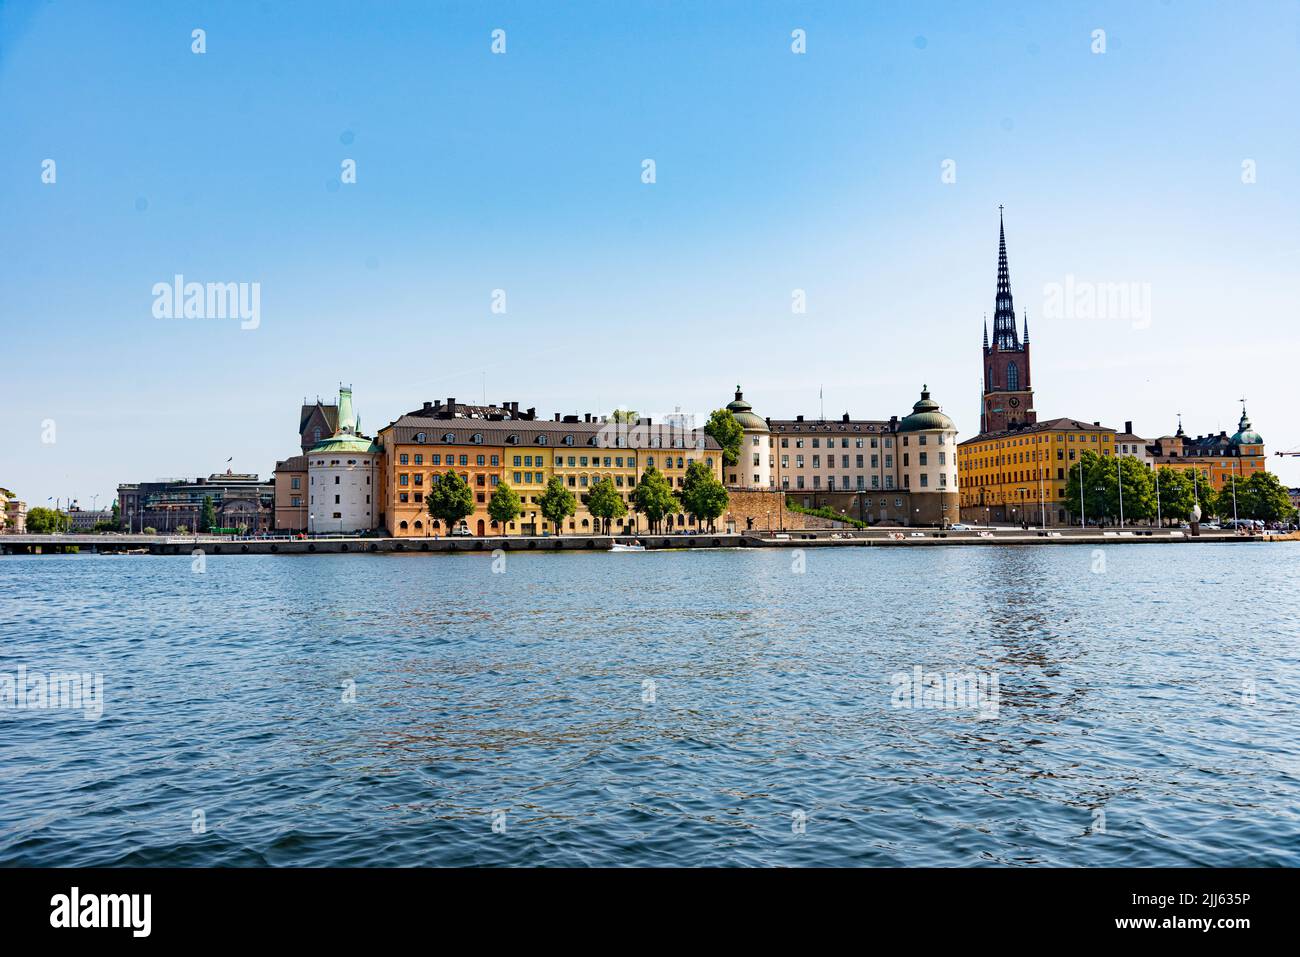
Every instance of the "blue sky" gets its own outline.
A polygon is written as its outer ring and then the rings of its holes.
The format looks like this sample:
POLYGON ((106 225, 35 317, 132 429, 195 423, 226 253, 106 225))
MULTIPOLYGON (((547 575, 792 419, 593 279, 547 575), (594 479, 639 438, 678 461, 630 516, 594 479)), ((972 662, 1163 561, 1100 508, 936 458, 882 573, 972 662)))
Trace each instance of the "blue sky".
MULTIPOLYGON (((761 415, 817 414, 823 388, 827 415, 904 415, 925 382, 967 435, 976 431, 981 323, 994 297, 998 204, 1005 204, 1013 295, 1031 319, 1037 411, 1167 434, 1180 410, 1190 432, 1234 430, 1242 395, 1270 450, 1300 448, 1293 377, 1300 274, 1300 3, 869 3, 13 3, 0 6, 0 315, 8 412, 0 481, 35 505, 52 495, 109 501, 118 482, 235 469, 264 473, 296 448, 297 404, 350 382, 368 431, 431 398, 514 399, 545 412, 711 410, 740 382, 761 415), (152 288, 179 273, 196 282, 260 282, 261 323, 154 318, 152 288), (1071 276, 1085 283, 1133 283, 1150 290, 1150 320, 1046 317, 1046 288, 1071 276), (356 160, 357 183, 339 183, 343 160, 356 160), (506 54, 491 53, 491 31, 506 30, 506 54), (806 290, 807 313, 791 313, 792 290, 806 290), (806 30, 807 53, 792 53, 792 30, 806 30), (507 313, 491 312, 493 289, 505 289, 507 313), (206 30, 206 53, 191 52, 193 29, 206 30), (41 183, 42 161, 53 158, 57 182, 41 183), (645 158, 656 161, 656 183, 640 181, 645 158), (941 181, 944 160, 956 162, 956 182, 941 181), (1095 29, 1105 30, 1106 52, 1092 53, 1095 29), (1242 183, 1244 160, 1255 162, 1255 183, 1242 183), (56 442, 42 443, 44 421, 54 420, 56 442)), ((1287 483, 1300 485, 1300 460, 1270 459, 1287 483)))

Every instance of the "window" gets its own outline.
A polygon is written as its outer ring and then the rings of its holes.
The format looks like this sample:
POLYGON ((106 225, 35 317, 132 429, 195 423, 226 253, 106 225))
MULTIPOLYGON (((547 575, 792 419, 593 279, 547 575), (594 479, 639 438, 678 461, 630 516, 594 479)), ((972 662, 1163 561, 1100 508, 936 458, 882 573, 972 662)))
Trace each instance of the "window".
POLYGON ((426 442, 426 433, 422 432, 416 434, 415 438, 417 443, 422 444, 426 442))
POLYGON ((409 465, 409 457, 407 453, 403 453, 399 455, 399 464, 404 465, 409 465))

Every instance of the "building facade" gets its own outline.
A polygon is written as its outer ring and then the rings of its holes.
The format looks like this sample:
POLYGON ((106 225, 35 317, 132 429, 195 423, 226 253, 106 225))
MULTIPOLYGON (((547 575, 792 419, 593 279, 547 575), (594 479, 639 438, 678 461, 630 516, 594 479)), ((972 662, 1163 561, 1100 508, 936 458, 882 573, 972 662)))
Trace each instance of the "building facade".
MULTIPOLYGON (((450 469, 455 471, 473 490, 475 510, 460 527, 473 535, 594 534, 600 526, 586 508, 586 494, 600 479, 608 477, 629 508, 627 515, 610 523, 613 533, 632 533, 641 523, 631 507, 631 496, 641 474, 653 464, 676 490, 681 488, 688 466, 698 458, 722 481, 721 447, 703 433, 656 425, 646 418, 632 424, 611 422, 601 416, 557 416, 552 420, 537 420, 534 408, 521 413, 514 401, 498 406, 465 406, 453 400, 429 403, 382 428, 376 439, 387 462, 383 492, 385 528, 394 537, 420 537, 450 533, 428 514, 426 493, 450 469), (558 531, 541 513, 539 501, 552 477, 558 477, 576 498, 577 510, 558 531), (520 496, 523 512, 516 520, 501 527, 487 512, 492 493, 504 481, 520 496)), ((669 523, 678 531, 696 527, 691 517, 677 514, 669 523)))
POLYGON ((359 420, 354 411, 351 387, 340 387, 336 429, 333 435, 313 445, 305 454, 307 462, 307 529, 310 534, 370 532, 381 525, 380 495, 383 475, 382 448, 358 432, 359 420))
POLYGON ((1064 508, 1072 463, 1078 462, 1086 449, 1104 457, 1115 455, 1116 431, 1097 422, 1087 423, 1075 419, 1059 418, 993 433, 982 434, 962 442, 958 449, 962 521, 980 524, 1024 523, 1066 526, 1078 519, 1064 508))
POLYGON ((867 523, 946 525, 957 522, 959 507, 956 427, 925 387, 910 416, 858 421, 846 413, 838 420, 810 419, 798 415, 794 419, 768 420, 774 486, 803 508, 824 508, 867 523))
POLYGON ((20 500, 8 489, 0 488, 0 533, 15 534, 26 534, 26 503, 20 500))
POLYGON ((1252 428, 1243 400, 1237 431, 1230 436, 1224 430, 1216 435, 1199 435, 1195 438, 1185 435, 1180 418, 1175 435, 1158 438, 1147 450, 1153 467, 1196 471, 1201 482, 1208 482, 1217 493, 1235 482, 1243 482, 1257 472, 1267 470, 1264 442, 1261 435, 1252 428))
POLYGON ((273 522, 274 482, 260 480, 257 474, 227 472, 221 474, 211 474, 206 478, 166 480, 118 485, 118 494, 121 524, 124 531, 139 533, 148 527, 165 534, 183 528, 193 532, 199 527, 204 499, 211 498, 216 512, 218 528, 245 528, 252 533, 270 532, 273 522))
POLYGON ((726 407, 733 415, 743 430, 743 438, 736 463, 725 467, 725 484, 731 489, 770 489, 776 486, 774 467, 775 454, 773 450, 769 425, 764 418, 754 413, 751 404, 744 399, 742 389, 737 385, 734 398, 726 407))

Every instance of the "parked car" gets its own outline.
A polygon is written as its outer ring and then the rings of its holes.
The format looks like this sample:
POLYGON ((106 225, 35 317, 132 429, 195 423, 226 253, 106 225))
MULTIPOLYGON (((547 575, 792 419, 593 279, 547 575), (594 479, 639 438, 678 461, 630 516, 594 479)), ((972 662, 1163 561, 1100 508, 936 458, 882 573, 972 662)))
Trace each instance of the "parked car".
POLYGON ((452 530, 451 535, 456 536, 472 536, 473 533, 467 525, 462 524, 456 527, 452 530))
POLYGON ((962 523, 955 523, 949 526, 949 530, 954 531, 970 531, 975 530, 973 526, 962 523))

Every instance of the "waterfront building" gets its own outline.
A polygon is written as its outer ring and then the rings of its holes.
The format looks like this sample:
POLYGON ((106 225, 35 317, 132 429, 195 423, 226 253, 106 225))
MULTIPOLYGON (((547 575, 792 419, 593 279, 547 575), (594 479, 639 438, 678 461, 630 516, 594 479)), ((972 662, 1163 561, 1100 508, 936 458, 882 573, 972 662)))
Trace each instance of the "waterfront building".
POLYGON ((753 412, 752 405, 744 399, 741 389, 737 384, 734 398, 726 407, 733 415, 743 430, 743 439, 736 464, 726 467, 725 485, 733 489, 767 489, 775 487, 774 456, 769 425, 765 419, 753 412))
POLYGON ((382 448, 358 431, 359 419, 354 412, 351 387, 340 387, 335 433, 310 447, 306 452, 308 481, 307 512, 307 530, 311 533, 343 533, 372 531, 381 525, 379 500, 382 475, 382 448))
POLYGON ((1158 438, 1148 449, 1153 467, 1158 468, 1166 467, 1198 471, 1201 481, 1208 482, 1217 493, 1234 481, 1243 482, 1255 473, 1266 470, 1264 441, 1249 420, 1243 399, 1241 414, 1236 432, 1230 436, 1224 430, 1216 435, 1198 435, 1194 438, 1185 434, 1180 417, 1175 435, 1158 438))
POLYGON ((123 530, 137 533, 151 527, 162 533, 172 532, 182 526, 189 530, 196 530, 200 522, 204 497, 211 497, 216 513, 218 527, 231 528, 246 527, 252 534, 271 531, 274 506, 274 484, 271 480, 261 481, 256 473, 234 473, 229 469, 224 473, 193 479, 163 479, 152 482, 122 484, 118 486, 118 499, 123 530))
POLYGON ((274 527, 277 532, 296 533, 306 531, 308 524, 308 456, 304 454, 277 461, 273 472, 274 494, 274 527))
POLYGON ((1087 423, 1073 418, 1057 418, 1003 431, 978 435, 961 443, 958 448, 962 520, 981 524, 996 523, 1066 525, 1077 519, 1064 509, 1071 464, 1079 460, 1086 449, 1106 458, 1115 455, 1116 431, 1097 422, 1087 423))
POLYGON ((18 499, 12 491, 0 487, 0 532, 11 534, 26 534, 26 503, 18 499))
MULTIPOLYGON (((385 527, 395 537, 422 537, 449 533, 427 511, 426 492, 451 467, 469 484, 474 494, 475 510, 461 526, 474 535, 551 535, 557 531, 541 513, 539 501, 552 477, 558 477, 574 493, 578 509, 560 531, 565 534, 595 533, 599 525, 586 509, 586 493, 601 478, 608 477, 629 507, 628 515, 611 523, 614 534, 636 529, 639 517, 631 510, 630 496, 642 472, 651 464, 663 472, 674 488, 681 488, 687 467, 698 457, 722 480, 721 447, 706 435, 655 425, 647 418, 632 424, 613 423, 600 416, 555 415, 553 420, 538 420, 534 408, 521 412, 516 401, 497 406, 465 406, 452 398, 409 412, 380 430, 376 440, 387 462, 383 492, 385 527), (493 491, 503 481, 520 495, 523 515, 503 528, 486 511, 493 491)), ((693 519, 677 515, 673 527, 694 528, 693 519)))
POLYGON ((909 416, 884 419, 853 419, 847 412, 838 420, 796 418, 768 421, 773 452, 774 482, 777 488, 803 508, 825 508, 868 523, 942 525, 956 522, 959 508, 956 427, 925 387, 909 416))

